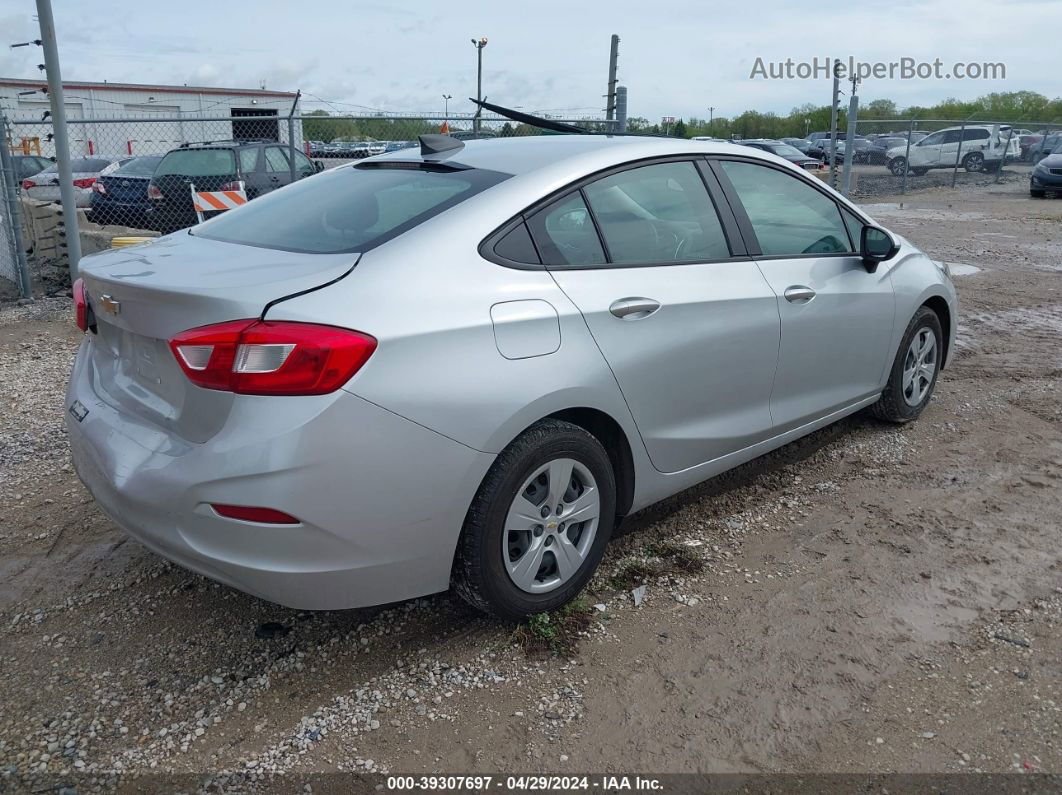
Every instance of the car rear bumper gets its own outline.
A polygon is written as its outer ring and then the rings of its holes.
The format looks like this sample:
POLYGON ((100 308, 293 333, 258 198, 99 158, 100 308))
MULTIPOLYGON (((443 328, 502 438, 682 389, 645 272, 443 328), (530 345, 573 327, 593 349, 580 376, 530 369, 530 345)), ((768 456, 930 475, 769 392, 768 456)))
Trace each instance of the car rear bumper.
POLYGON ((104 512, 128 533, 150 549, 184 567, 267 600, 298 609, 338 609, 387 603, 447 589, 452 559, 467 507, 493 459, 348 393, 302 398, 240 396, 224 427, 206 443, 193 444, 110 403, 97 383, 85 342, 77 357, 67 396, 66 420, 75 470, 104 512), (222 518, 212 510, 211 503, 270 507, 301 519, 297 525, 273 525, 222 518), (77 402, 88 413, 79 421, 69 409, 77 402))

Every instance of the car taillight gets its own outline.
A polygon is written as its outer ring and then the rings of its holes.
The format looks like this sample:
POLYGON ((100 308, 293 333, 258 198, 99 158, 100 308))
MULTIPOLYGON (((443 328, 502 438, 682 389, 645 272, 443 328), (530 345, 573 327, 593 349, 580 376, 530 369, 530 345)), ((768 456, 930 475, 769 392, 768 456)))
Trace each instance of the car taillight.
POLYGON ((204 388, 244 394, 267 395, 316 395, 330 393, 341 387, 365 364, 377 347, 377 340, 372 336, 344 328, 306 323, 247 319, 196 328, 178 334, 169 344, 181 368, 193 383, 204 388))
POLYGON ((36 184, 33 180, 29 179, 24 179, 21 184, 22 189, 27 190, 31 188, 36 186, 36 184))
POLYGON ((73 284, 72 290, 75 308, 76 322, 78 328, 83 332, 87 332, 88 328, 88 306, 84 283, 83 279, 79 278, 73 284))
POLYGON ((88 178, 77 179, 73 180, 73 185, 78 188, 90 188, 96 183, 97 177, 92 177, 88 178))
POLYGON ((159 200, 163 199, 163 194, 156 184, 150 182, 147 188, 147 195, 149 199, 159 200))
POLYGON ((107 193, 105 185, 101 182, 97 181, 92 186, 93 191, 99 194, 105 194, 107 193))

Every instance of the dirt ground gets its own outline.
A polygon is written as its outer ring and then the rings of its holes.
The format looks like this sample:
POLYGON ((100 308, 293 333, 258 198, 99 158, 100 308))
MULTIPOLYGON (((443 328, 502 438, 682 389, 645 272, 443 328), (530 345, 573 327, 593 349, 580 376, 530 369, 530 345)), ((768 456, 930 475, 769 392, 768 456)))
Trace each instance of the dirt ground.
POLYGON ((126 537, 97 510, 68 465, 62 419, 64 379, 78 338, 64 300, 0 309, 0 788, 79 780, 83 792, 98 773, 140 776, 136 789, 165 789, 159 773, 191 774, 197 788, 285 788, 301 775, 334 771, 543 773, 614 772, 1062 773, 1062 403, 1062 200, 1032 201, 1018 182, 961 191, 929 190, 865 205, 873 216, 947 262, 976 266, 956 278, 962 304, 957 357, 920 422, 898 428, 855 416, 634 517, 613 544, 581 610, 530 631, 484 619, 447 595, 371 610, 301 614, 255 599, 168 564, 126 537), (647 589, 639 607, 629 591, 642 583, 647 589), (563 643, 572 627, 583 628, 570 648, 563 643))

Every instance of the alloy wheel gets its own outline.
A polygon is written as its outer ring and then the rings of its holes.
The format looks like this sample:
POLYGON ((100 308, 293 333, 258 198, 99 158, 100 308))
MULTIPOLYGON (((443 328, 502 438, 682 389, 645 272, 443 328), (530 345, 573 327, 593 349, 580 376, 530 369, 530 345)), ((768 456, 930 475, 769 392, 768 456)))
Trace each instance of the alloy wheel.
POLYGON ((912 407, 922 403, 931 387, 936 373, 937 355, 937 344, 935 335, 930 327, 922 327, 917 332, 911 342, 904 360, 903 373, 901 385, 905 402, 912 407))

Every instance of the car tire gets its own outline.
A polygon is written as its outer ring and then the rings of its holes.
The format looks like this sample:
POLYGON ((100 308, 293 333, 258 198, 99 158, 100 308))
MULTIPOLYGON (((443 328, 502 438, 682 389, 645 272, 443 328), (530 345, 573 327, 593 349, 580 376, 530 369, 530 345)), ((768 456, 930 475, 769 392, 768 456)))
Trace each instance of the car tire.
POLYGON ((906 158, 902 156, 899 156, 894 158, 886 164, 891 173, 896 176, 903 176, 907 163, 906 158))
POLYGON ((979 152, 972 152, 963 157, 962 164, 963 168, 968 172, 983 172, 985 169, 985 159, 983 154, 979 152))
POLYGON ((468 511, 461 534, 450 583, 458 595, 474 607, 505 620, 519 621, 533 614, 555 610, 573 599, 590 579, 599 564, 616 520, 616 493, 615 478, 609 456, 598 439, 580 427, 564 421, 548 419, 535 424, 514 440, 497 458, 484 479, 468 511), (596 519, 564 529, 564 512, 556 516, 553 511, 524 530, 517 500, 521 499, 540 510, 556 508, 549 504, 559 485, 532 478, 546 466, 546 480, 556 465, 561 472, 568 461, 573 462, 563 496, 578 500, 577 491, 587 498, 596 489, 598 511, 596 519), (581 562, 570 568, 569 576, 562 579, 556 553, 561 551, 561 535, 565 535, 564 549, 584 546, 581 562), (518 568, 525 555, 530 555, 525 571, 535 566, 536 554, 544 562, 525 580, 531 588, 549 589, 534 593, 518 585, 509 568, 518 568), (574 528, 579 533, 574 544, 568 538, 574 528), (582 535, 592 530, 594 535, 584 539, 582 535), (526 551, 517 549, 527 541, 526 551))
POLYGON ((943 334, 939 317, 931 308, 923 306, 915 313, 904 333, 885 388, 877 402, 870 407, 871 413, 880 420, 900 424, 912 421, 920 415, 931 398, 937 381, 943 356, 943 334), (932 339, 932 357, 918 358, 928 336, 932 339), (905 374, 912 369, 919 380, 912 384, 915 378, 907 379, 905 374), (930 364, 929 371, 920 366, 919 361, 930 364), (925 381, 930 371, 932 375, 925 381))
POLYGON ((1030 188, 1030 196, 1034 198, 1044 198, 1046 195, 1046 191, 1041 189, 1036 189, 1030 188))

